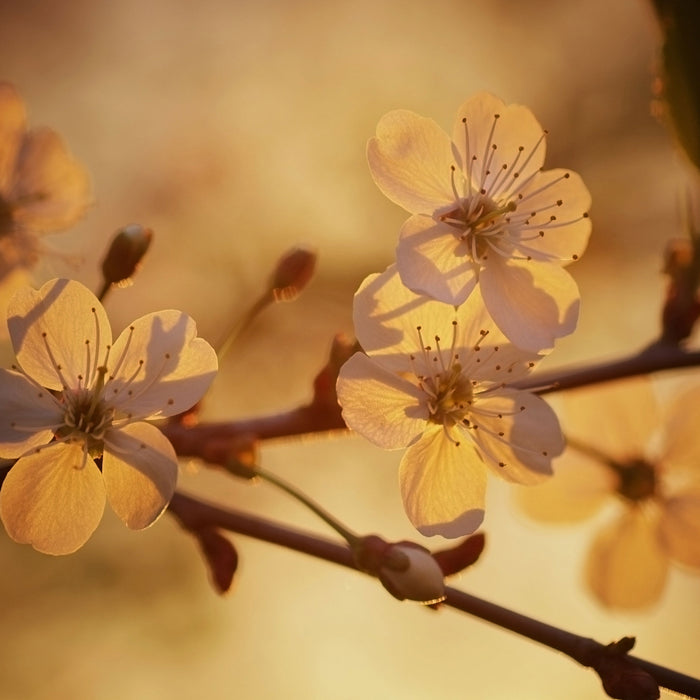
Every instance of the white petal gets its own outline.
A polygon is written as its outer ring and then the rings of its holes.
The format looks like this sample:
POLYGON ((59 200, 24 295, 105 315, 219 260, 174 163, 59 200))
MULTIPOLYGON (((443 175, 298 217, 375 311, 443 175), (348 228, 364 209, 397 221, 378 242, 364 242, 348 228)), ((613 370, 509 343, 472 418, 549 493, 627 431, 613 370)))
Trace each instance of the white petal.
POLYGON ((650 605, 659 599, 664 589, 668 570, 668 559, 658 540, 654 522, 638 509, 633 509, 600 532, 589 551, 586 568, 587 583, 596 597, 606 606, 631 609, 650 605))
POLYGON ((133 322, 115 341, 108 364, 110 377, 105 387, 105 397, 109 403, 136 417, 172 416, 187 410, 201 398, 215 377, 218 365, 215 351, 205 340, 196 337, 196 324, 190 317, 180 311, 168 310, 146 315, 133 322))
POLYGON ((397 257, 397 266, 403 283, 414 292, 430 296, 437 300, 448 304, 457 305, 465 301, 478 282, 478 266, 474 264, 467 244, 457 238, 452 227, 442 222, 435 222, 432 218, 422 215, 414 215, 408 219, 402 227, 396 253, 397 257))
POLYGON ((173 447, 164 435, 155 427, 146 423, 139 422, 130 424, 119 430, 110 429, 105 436, 105 449, 103 457, 103 475, 109 502, 115 512, 129 528, 139 530, 151 525, 165 509, 173 495, 177 479, 177 458, 173 447))
POLYGON ((453 140, 459 153, 462 167, 466 173, 471 168, 473 185, 477 191, 484 189, 491 198, 497 199, 504 192, 511 192, 521 183, 527 182, 528 178, 539 170, 544 163, 545 151, 544 131, 530 110, 522 105, 512 104, 507 106, 499 99, 490 94, 482 92, 471 97, 462 104, 458 112, 453 131, 453 140), (466 137, 468 132, 469 144, 466 137))
POLYGON ((7 198, 13 177, 16 158, 22 142, 25 128, 26 114, 23 102, 15 88, 10 83, 0 82, 0 196, 7 198))
POLYGON ((563 451, 564 443, 556 414, 546 402, 538 396, 517 390, 502 389, 497 393, 477 397, 470 415, 472 424, 469 433, 489 467, 497 474, 506 480, 524 484, 538 483, 552 474, 551 460, 563 451))
MULTIPOLYGON (((495 346, 500 346, 504 355, 508 354, 510 346, 505 337, 492 321, 477 290, 458 308, 412 292, 403 285, 395 266, 390 266, 383 274, 366 277, 355 295, 353 313, 356 336, 365 351, 384 366, 395 371, 424 374, 435 372, 433 361, 425 357, 424 346, 430 346, 433 358, 436 350, 435 335, 440 338, 443 361, 449 362, 454 352, 458 354, 461 365, 476 370, 478 357, 485 356, 495 346)), ((520 357, 530 359, 533 355, 520 352, 520 357)))
POLYGON ((104 508, 105 497, 102 476, 94 461, 85 455, 81 444, 75 443, 53 443, 18 460, 8 473, 0 492, 0 516, 10 537, 18 542, 31 544, 38 551, 56 555, 69 554, 80 548, 89 538, 100 522, 104 508))
POLYGON ((0 395, 3 399, 0 403, 0 458, 18 458, 32 448, 47 444, 52 439, 54 432, 62 423, 63 412, 50 392, 39 388, 20 373, 0 369, 0 395))
POLYGON ((399 476, 401 491, 406 512, 413 525, 425 536, 439 535, 450 538, 459 537, 474 532, 483 520, 486 483, 486 469, 469 441, 457 445, 448 439, 442 427, 433 426, 423 434, 420 440, 408 448, 401 462, 399 476))
POLYGON ((56 279, 45 283, 38 291, 28 288, 18 291, 8 304, 8 327, 18 362, 27 374, 43 386, 58 391, 66 386, 74 388, 91 382, 97 365, 103 360, 106 346, 111 343, 111 329, 104 309, 93 293, 77 281, 56 279))
POLYGON ((550 350, 557 339, 573 332, 577 325, 579 309, 579 290, 573 278, 556 264, 542 263, 534 261, 518 262, 504 259, 494 253, 489 258, 488 263, 481 273, 480 280, 481 292, 485 303, 495 322, 511 342, 525 350, 536 352, 550 350))
POLYGON ((539 173, 521 193, 523 198, 517 202, 518 207, 516 217, 522 212, 527 212, 528 224, 520 232, 520 236, 515 239, 515 250, 525 256, 531 256, 537 260, 558 260, 567 263, 579 258, 586 248, 591 233, 591 219, 586 215, 591 205, 591 197, 580 176, 574 172, 557 169, 539 173))
POLYGON ((451 168, 455 162, 449 137, 434 121, 406 110, 396 110, 384 115, 378 124, 375 138, 370 139, 367 149, 367 157, 372 177, 379 188, 389 199, 412 213, 431 213, 455 200, 451 186, 451 168))
POLYGON ((695 567, 700 567, 700 487, 696 486, 668 499, 665 503, 660 523, 660 533, 672 559, 688 566, 695 567))
POLYGON ((341 367, 337 384, 337 393, 344 420, 349 427, 374 443, 386 449, 398 449, 404 447, 417 438, 425 430, 428 411, 424 401, 425 396, 419 388, 382 367, 363 353, 356 353, 341 367))
POLYGON ((86 169, 72 157, 61 138, 49 128, 35 129, 26 135, 16 163, 15 178, 12 190, 12 199, 17 202, 15 217, 18 222, 36 231, 53 231, 71 226, 84 214, 92 199, 90 181, 86 169))

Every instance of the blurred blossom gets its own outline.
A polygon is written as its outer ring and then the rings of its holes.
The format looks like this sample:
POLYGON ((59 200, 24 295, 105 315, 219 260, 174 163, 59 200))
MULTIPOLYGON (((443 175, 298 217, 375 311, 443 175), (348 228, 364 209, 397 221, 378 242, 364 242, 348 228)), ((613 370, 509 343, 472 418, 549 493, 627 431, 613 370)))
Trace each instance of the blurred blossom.
POLYGON ((529 393, 507 387, 506 383, 522 377, 531 369, 537 356, 520 350, 510 344, 488 316, 477 290, 458 308, 413 293, 402 284, 394 265, 380 275, 371 275, 362 283, 354 299, 354 321, 356 334, 364 352, 355 353, 341 369, 336 389, 346 425, 386 450, 408 448, 400 464, 400 483, 404 506, 411 521, 422 534, 456 537, 473 532, 483 521, 487 466, 504 479, 526 484, 537 483, 551 474, 551 461, 564 447, 556 415, 542 399, 529 393))
POLYGON ((700 416, 700 385, 683 393, 661 415, 648 380, 635 379, 566 394, 565 430, 570 446, 556 465, 555 477, 539 488, 518 491, 519 502, 530 516, 548 522, 574 522, 592 516, 606 503, 616 500, 620 511, 597 535, 588 554, 586 576, 589 587, 601 602, 611 607, 634 608, 648 605, 659 599, 664 589, 670 561, 700 569, 700 435, 698 431, 700 416))
POLYGON ((13 85, 0 82, 0 281, 16 268, 26 268, 34 265, 42 248, 37 240, 39 235, 67 228, 77 222, 84 213, 91 201, 91 189, 88 174, 84 167, 71 156, 60 137, 47 127, 26 131, 26 111, 23 103, 13 85))
POLYGON ((578 318, 579 294, 576 283, 561 267, 579 258, 587 244, 591 228, 588 212, 591 197, 578 174, 567 170, 543 171, 546 134, 528 109, 520 105, 507 105, 488 93, 478 93, 460 106, 451 139, 434 121, 402 109, 387 113, 378 123, 377 136, 368 143, 368 159, 373 179, 387 197, 413 214, 401 228, 396 259, 402 280, 412 290, 451 304, 461 304, 479 284, 488 311, 509 340, 525 349, 538 351, 552 347, 556 339, 574 332, 578 318))
POLYGON ((171 310, 148 314, 135 321, 112 343, 112 331, 105 311, 94 295, 80 283, 68 280, 52 280, 37 291, 26 287, 11 299, 8 309, 8 326, 18 365, 12 371, 0 369, 0 392, 5 399, 0 408, 0 457, 18 459, 6 477, 0 495, 0 516, 9 535, 18 542, 32 544, 37 550, 52 554, 69 554, 85 544, 102 517, 106 498, 127 527, 140 530, 153 523, 167 505, 174 491, 178 464, 173 448, 158 428, 143 421, 175 415, 189 408, 203 395, 216 373, 216 354, 206 341, 197 337, 194 321, 181 312, 171 310))

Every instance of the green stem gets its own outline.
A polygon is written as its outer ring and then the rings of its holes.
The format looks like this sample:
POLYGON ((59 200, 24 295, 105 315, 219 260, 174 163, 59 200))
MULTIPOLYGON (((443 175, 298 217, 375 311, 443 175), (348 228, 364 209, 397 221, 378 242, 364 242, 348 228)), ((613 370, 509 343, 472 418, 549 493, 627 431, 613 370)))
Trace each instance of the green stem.
POLYGON ((333 529, 352 547, 358 542, 360 538, 348 529, 320 506, 289 483, 284 481, 275 475, 256 466, 251 468, 255 475, 265 480, 285 492, 308 508, 333 529))
POLYGON ((217 357, 220 363, 229 350, 234 341, 265 308, 274 302, 274 296, 270 289, 268 290, 258 298, 249 308, 242 318, 237 321, 231 328, 217 353, 217 357))

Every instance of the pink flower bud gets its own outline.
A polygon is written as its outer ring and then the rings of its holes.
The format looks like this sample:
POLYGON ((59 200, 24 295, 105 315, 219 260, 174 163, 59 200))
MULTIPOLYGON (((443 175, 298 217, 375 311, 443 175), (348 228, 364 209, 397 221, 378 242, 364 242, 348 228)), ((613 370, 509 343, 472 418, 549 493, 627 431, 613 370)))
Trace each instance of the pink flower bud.
POLYGON ((445 591, 443 573, 436 561, 428 550, 411 543, 392 544, 385 554, 383 564, 379 566, 378 577, 385 588, 396 598, 400 600, 413 600, 428 605, 438 603, 445 599, 445 591))

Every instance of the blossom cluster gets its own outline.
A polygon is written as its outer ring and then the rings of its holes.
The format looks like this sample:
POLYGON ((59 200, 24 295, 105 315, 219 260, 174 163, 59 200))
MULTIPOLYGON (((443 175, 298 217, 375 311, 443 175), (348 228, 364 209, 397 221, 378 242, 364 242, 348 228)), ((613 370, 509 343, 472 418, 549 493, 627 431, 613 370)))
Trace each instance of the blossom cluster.
POLYGON ((361 349, 343 366, 336 386, 346 425, 385 449, 406 449, 399 468, 400 490, 408 517, 421 534, 454 537, 472 533, 483 521, 487 468, 511 482, 537 484, 552 474, 552 461, 565 447, 557 418, 544 399, 513 387, 559 339, 575 330, 579 305, 578 287, 564 267, 582 255, 590 233, 590 195, 578 174, 568 170, 543 170, 546 133, 526 107, 504 103, 490 94, 480 92, 459 108, 451 138, 434 121, 401 109, 383 116, 366 150, 372 177, 385 196, 412 214, 400 229, 395 263, 382 273, 368 276, 354 297, 353 319, 361 349))
MULTIPOLYGON (((193 319, 175 309, 149 314, 133 322, 114 342, 106 312, 95 295, 77 281, 56 278, 38 289, 22 288, 9 299, 7 310, 9 335, 17 360, 11 370, 0 369, 0 456, 3 480, 0 495, 0 517, 10 537, 49 554, 68 554, 82 547, 100 522, 106 501, 130 529, 142 529, 153 523, 167 506, 175 490, 178 466, 175 450, 160 430, 150 422, 184 412, 200 399, 216 374, 217 356, 209 344, 197 336, 193 319)), ((92 198, 87 170, 71 156, 61 138, 49 128, 27 129, 25 107, 14 86, 0 82, 0 282, 4 282, 11 272, 33 267, 42 248, 38 237, 74 224, 84 213, 92 198)), ((150 241, 150 234, 137 227, 127 227, 128 244, 118 237, 119 247, 105 262, 120 258, 117 270, 104 270, 108 284, 118 281, 132 270, 150 241), (135 257, 134 245, 142 250, 135 257)))

